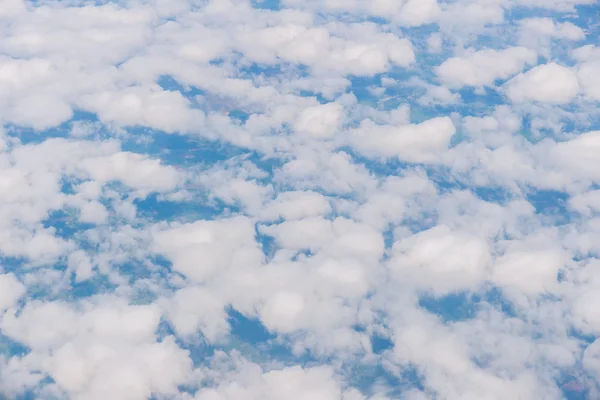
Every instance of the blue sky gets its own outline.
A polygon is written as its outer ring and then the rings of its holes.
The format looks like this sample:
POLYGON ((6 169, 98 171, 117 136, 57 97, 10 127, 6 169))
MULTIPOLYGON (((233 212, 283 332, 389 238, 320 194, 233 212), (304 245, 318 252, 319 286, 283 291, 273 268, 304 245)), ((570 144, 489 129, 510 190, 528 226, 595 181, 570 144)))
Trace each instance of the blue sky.
POLYGON ((600 397, 600 246, 600 78, 600 6, 596 0, 244 0, 44 1, 5 0, 0 7, 0 237, 0 396, 13 399, 344 400, 592 399, 600 397))

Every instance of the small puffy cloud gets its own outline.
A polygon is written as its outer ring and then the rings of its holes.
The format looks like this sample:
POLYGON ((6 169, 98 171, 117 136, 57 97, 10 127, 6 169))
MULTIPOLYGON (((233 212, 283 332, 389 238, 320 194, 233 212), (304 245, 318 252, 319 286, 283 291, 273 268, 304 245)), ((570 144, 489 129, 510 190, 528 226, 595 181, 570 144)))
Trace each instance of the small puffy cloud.
POLYGON ((452 120, 448 117, 437 117, 418 124, 396 126, 390 125, 378 125, 367 119, 361 123, 360 127, 350 132, 352 145, 358 151, 367 156, 377 158, 385 158, 396 157, 404 161, 412 163, 433 163, 437 162, 439 154, 448 148, 452 137, 457 132, 452 120))
POLYGON ((405 216, 411 212, 411 208, 420 196, 428 197, 429 196, 434 197, 436 192, 434 185, 425 177, 417 175, 410 175, 405 177, 389 177, 353 212, 352 216, 359 221, 381 231, 396 224, 400 224, 405 216))
POLYGON ((600 382, 600 340, 596 339, 593 343, 586 348, 583 354, 583 358, 582 363, 585 370, 587 374, 591 375, 592 386, 590 392, 594 395, 600 394, 600 385, 597 383, 600 382))
POLYGON ((0 274, 0 311, 5 310, 15 305, 19 298, 25 294, 26 288, 11 272, 7 274, 0 274))
POLYGON ((53 230, 48 229, 28 230, 15 228, 0 234, 0 249, 6 256, 13 257, 24 257, 35 264, 42 264, 56 261, 60 257, 66 254, 72 247, 72 243, 61 238, 55 236, 53 230))
POLYGON ((160 90, 155 88, 130 88, 126 90, 112 92, 108 91, 84 96, 79 103, 80 106, 97 114, 102 121, 108 123, 112 122, 125 126, 134 126, 141 125, 168 132, 188 132, 202 126, 204 122, 204 115, 200 110, 192 109, 190 103, 180 92, 160 90))
POLYGON ((591 61, 596 61, 600 60, 600 48, 593 45, 586 45, 576 49, 572 53, 572 57, 576 60, 580 62, 591 61))
POLYGON ((580 81, 583 92, 586 97, 587 98, 594 101, 600 101, 600 78, 597 72, 600 67, 600 61, 584 63, 577 68, 577 74, 580 81))
POLYGON ((73 399, 100 399, 108 397, 118 399, 145 399, 152 393, 174 395, 178 393, 178 387, 189 379, 191 372, 191 362, 186 351, 179 348, 171 336, 157 342, 154 334, 160 321, 160 310, 154 306, 131 306, 108 296, 97 304, 85 303, 79 311, 73 306, 60 302, 29 302, 19 315, 13 312, 6 314, 2 322, 4 334, 27 345, 32 350, 28 356, 31 367, 52 378, 58 387, 73 399))
POLYGON ((265 325, 269 330, 287 333, 295 331, 299 326, 299 320, 306 307, 306 302, 303 296, 297 293, 283 292, 279 292, 268 298, 264 305, 260 311, 260 316, 265 325))
POLYGON ((585 33, 581 28, 569 22, 559 23, 550 18, 528 18, 520 21, 521 29, 521 34, 525 40, 527 36, 538 36, 555 38, 559 39, 576 40, 581 40, 585 39, 585 33))
POLYGON ((465 86, 472 86, 476 87, 493 85, 496 80, 504 80, 520 72, 525 66, 537 63, 537 55, 534 51, 521 47, 512 47, 501 50, 495 50, 489 49, 472 52, 462 56, 450 58, 443 63, 436 69, 436 73, 440 80, 446 85, 452 88, 459 88, 465 86))
POLYGON ((343 108, 343 106, 337 103, 330 103, 326 104, 308 107, 301 111, 301 112, 294 124, 296 132, 317 138, 327 138, 331 137, 335 134, 341 123, 343 108))
POLYGON ((245 376, 240 376, 228 382, 224 382, 215 388, 203 388, 195 395, 194 400, 222 400, 253 399, 276 400, 280 399, 299 400, 309 399, 320 400, 340 400, 347 399, 331 368, 322 366, 310 368, 304 368, 296 366, 273 371, 264 372, 255 369, 243 372, 245 376))
POLYGON ((550 18, 530 18, 519 21, 519 44, 535 50, 548 59, 552 58, 552 52, 554 41, 580 41, 586 39, 586 34, 580 27, 569 22, 557 22, 550 18))
POLYGON ((517 288, 522 293, 529 295, 538 295, 551 292, 556 289, 558 272, 567 260, 564 253, 552 250, 550 251, 512 251, 496 259, 493 267, 492 279, 498 286, 510 289, 517 288))
POLYGON ((501 0, 462 0, 443 4, 439 22, 441 30, 450 35, 455 40, 461 40, 468 34, 481 31, 485 26, 504 23, 504 8, 501 0))
POLYGON ((256 212, 261 209, 263 204, 271 193, 271 187, 262 185, 252 180, 247 180, 239 178, 234 178, 224 182, 220 182, 213 187, 211 196, 220 199, 228 204, 238 204, 244 207, 247 212, 251 214, 256 212))
POLYGON ((260 216, 261 218, 275 220, 281 218, 288 220, 295 220, 310 217, 314 217, 328 214, 332 209, 330 203, 326 197, 321 194, 311 191, 295 191, 293 192, 285 192, 279 193, 277 197, 268 204, 260 216))
POLYGON ((513 4, 516 6, 522 6, 536 8, 542 8, 550 10, 566 12, 571 12, 575 10, 575 6, 582 5, 589 5, 594 4, 597 0, 513 0, 513 4))
POLYGON ((81 282, 86 280, 92 277, 94 273, 92 261, 88 255, 82 250, 77 250, 69 255, 67 259, 67 265, 69 269, 74 271, 75 275, 76 282, 81 282))
MULTIPOLYGON (((395 341, 394 356, 400 364, 420 365, 427 372, 423 384, 427 390, 439 393, 452 393, 452 398, 467 398, 472 397, 499 400, 506 398, 540 398, 557 399, 561 398, 555 385, 548 385, 532 371, 512 370, 516 373, 505 374, 506 369, 501 367, 498 371, 477 366, 469 353, 469 347, 464 337, 448 327, 425 318, 420 318, 397 329, 394 334, 395 341)), ((499 339, 484 345, 486 347, 494 343, 498 346, 499 339)), ((464 327, 473 329, 473 325, 464 327)), ((490 364, 494 363, 490 356, 490 364)), ((513 367, 509 364, 504 367, 513 367)), ((518 344, 513 342, 513 346, 518 344)), ((424 397, 415 397, 419 399, 424 397)))
POLYGON ((578 78, 580 82, 585 97, 594 101, 600 101, 600 76, 597 72, 600 67, 600 48, 591 45, 587 45, 573 51, 573 58, 579 62, 576 68, 578 78))
POLYGON ((405 277, 409 279, 425 290, 430 290, 437 295, 441 295, 466 290, 476 290, 486 277, 492 260, 490 247, 484 239, 461 232, 452 232, 448 226, 438 226, 426 231, 401 239, 394 244, 393 251, 393 256, 390 260, 390 266, 397 275, 397 279, 401 280, 405 277))
POLYGON ((337 152, 333 153, 312 148, 310 149, 299 149, 297 157, 284 165, 281 169, 277 171, 273 179, 278 183, 284 182, 292 185, 298 189, 308 189, 321 191, 334 194, 346 194, 358 190, 368 190, 376 184, 374 179, 364 167, 353 162, 352 157, 344 152, 337 152))
POLYGON ((82 222, 99 224, 105 222, 109 214, 105 206, 97 201, 86 202, 81 208, 80 213, 80 219, 82 222))
POLYGON ((600 190, 594 190, 580 194, 574 196, 569 199, 569 204, 573 209, 582 214, 587 216, 591 216, 595 213, 600 211, 600 190))
POLYGON ((197 221, 193 223, 180 225, 175 224, 170 228, 158 230, 154 233, 155 250, 167 256, 173 263, 173 269, 179 272, 194 282, 203 282, 216 272, 222 272, 227 269, 237 269, 247 267, 256 267, 262 264, 263 255, 256 241, 254 225, 247 217, 234 218, 215 221, 197 221))
POLYGON ((0 92, 0 102, 3 106, 0 115, 4 119, 19 125, 28 126, 38 129, 44 129, 57 125, 70 119, 73 113, 71 106, 60 94, 44 88, 53 80, 59 79, 56 65, 50 61, 42 58, 22 59, 16 59, 4 56, 0 58, 0 84, 4 87, 0 92))
POLYGON ((531 101, 535 102, 553 104, 564 104, 573 100, 580 93, 580 84, 574 71, 567 67, 562 66, 553 62, 547 64, 539 65, 526 72, 519 75, 507 82, 506 87, 506 92, 511 101, 518 103, 531 101))
POLYGON ((310 0, 306 1, 298 0, 284 0, 285 5, 299 7, 304 7, 310 10, 320 10, 334 15, 341 13, 345 13, 357 15, 369 15, 381 18, 395 22, 403 26, 414 27, 434 23, 438 20, 441 12, 440 6, 436 0, 351 0, 344 1, 334 0, 310 0))
POLYGON ((550 151, 548 155, 553 160, 556 169, 566 174, 566 179, 571 182, 581 181, 586 182, 596 182, 600 180, 600 172, 596 166, 597 155, 600 148, 600 131, 587 132, 567 141, 557 143, 550 151))
POLYGON ((189 286, 181 289, 176 292, 172 298, 164 302, 167 317, 171 322, 176 332, 184 338, 195 335, 201 332, 208 341, 213 342, 223 338, 229 331, 229 324, 224 302, 205 288, 193 286, 189 286))
POLYGON ((433 33, 427 38, 427 42, 428 50, 433 53, 440 53, 443 47, 443 39, 440 33, 433 33))
POLYGON ((426 90, 425 94, 419 98, 417 102, 421 105, 426 106, 430 106, 440 104, 446 105, 451 104, 459 104, 461 100, 460 94, 452 92, 446 85, 437 86, 414 78, 411 83, 416 87, 422 88, 426 90))
POLYGON ((10 108, 7 116, 7 119, 18 125, 29 126, 38 130, 42 130, 56 126, 71 119, 73 111, 70 105, 61 98, 55 95, 49 94, 35 94, 30 96, 19 99, 17 103, 10 108))
POLYGON ((314 28, 296 24, 291 24, 269 27, 240 35, 238 48, 247 57, 254 62, 266 64, 276 64, 281 61, 307 65, 317 73, 325 73, 352 74, 360 76, 368 76, 383 72, 392 65, 406 67, 414 63, 415 57, 411 42, 405 38, 401 38, 389 33, 381 32, 375 25, 366 23, 347 26, 331 25, 329 30, 323 27, 314 28))
POLYGON ((321 251, 329 255, 342 256, 347 256, 351 255, 357 258, 365 258, 369 260, 377 259, 383 255, 384 247, 383 239, 380 233, 367 226, 342 217, 336 218, 333 222, 320 217, 314 217, 295 221, 285 221, 277 225, 260 227, 262 232, 274 237, 283 248, 299 250, 306 249, 316 252, 321 251))
POLYGON ((574 298, 572 303, 571 318, 575 327, 585 333, 596 335, 600 332, 600 313, 595 305, 599 299, 598 298, 598 291, 596 285, 585 285, 574 294, 574 298))
POLYGON ((404 26, 408 26, 412 27, 419 26, 436 22, 439 18, 441 13, 441 9, 437 1, 438 0, 409 0, 405 2, 400 11, 395 18, 404 26))
POLYGON ((105 183, 113 181, 120 181, 129 186, 136 189, 162 192, 173 190, 181 182, 182 178, 180 174, 174 167, 163 165, 160 160, 148 158, 138 154, 126 152, 121 152, 107 157, 88 158, 81 163, 80 168, 86 172, 93 179, 100 182, 105 183))

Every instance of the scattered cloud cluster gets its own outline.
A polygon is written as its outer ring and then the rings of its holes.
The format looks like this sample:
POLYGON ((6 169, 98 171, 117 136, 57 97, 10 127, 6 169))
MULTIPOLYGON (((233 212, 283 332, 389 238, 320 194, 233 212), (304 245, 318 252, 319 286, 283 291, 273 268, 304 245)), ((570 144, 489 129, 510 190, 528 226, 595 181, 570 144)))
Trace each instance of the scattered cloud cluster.
POLYGON ((106 0, 100 1, 4 0, 0 9, 0 398, 87 399, 274 400, 594 399, 600 396, 600 183, 600 31, 597 0, 106 0))

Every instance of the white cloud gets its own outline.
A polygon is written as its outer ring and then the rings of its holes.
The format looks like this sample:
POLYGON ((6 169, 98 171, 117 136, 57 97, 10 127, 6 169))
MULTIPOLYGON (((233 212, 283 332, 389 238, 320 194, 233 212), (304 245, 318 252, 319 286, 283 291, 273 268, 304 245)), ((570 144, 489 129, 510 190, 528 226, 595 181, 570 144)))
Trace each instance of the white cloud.
POLYGON ((23 0, 7 0, 3 6, 2 11, 0 11, 0 17, 8 17, 19 13, 24 11, 25 9, 25 4, 23 0))
POLYGON ((30 302, 19 316, 9 312, 2 321, 2 328, 5 334, 26 344, 33 349, 27 357, 32 367, 45 373, 52 377, 60 389, 66 392, 70 398, 83 399, 100 399, 106 396, 117 399, 145 399, 150 393, 177 394, 177 386, 186 382, 191 372, 191 362, 186 351, 180 349, 170 337, 157 342, 154 334, 160 319, 158 308, 151 306, 129 306, 117 301, 106 299, 103 304, 87 304, 84 310, 78 311, 64 303, 30 302))
POLYGON ((600 131, 592 131, 580 135, 568 141, 557 143, 550 154, 554 158, 557 169, 561 169, 568 174, 571 181, 577 180, 590 181, 598 181, 600 174, 594 165, 597 152, 600 147, 600 131))
POLYGON ((200 390, 193 399, 198 400, 233 400, 242 398, 256 400, 260 399, 269 400, 283 399, 298 400, 310 399, 319 400, 340 400, 345 399, 352 400, 361 398, 348 398, 343 395, 343 391, 331 368, 325 367, 304 368, 298 367, 290 367, 279 370, 274 370, 263 372, 258 369, 247 368, 240 372, 241 376, 230 382, 225 382, 214 388, 208 388, 200 390), (239 382, 243 382, 240 386, 239 382))
POLYGON ((570 198, 569 201, 570 206, 578 212, 584 215, 589 216, 593 215, 595 211, 596 212, 600 211, 600 190, 593 190, 588 192, 576 195, 570 198))
POLYGON ((600 343, 596 340, 585 350, 583 360, 583 365, 587 373, 591 375, 593 382, 593 386, 590 391, 592 395, 596 395, 600 393, 597 382, 600 375, 600 356, 599 351, 600 343))
POLYGON ((359 127, 351 132, 351 143, 359 152, 370 157, 379 157, 383 158, 396 157, 403 161, 414 163, 435 163, 440 152, 447 149, 456 130, 452 120, 447 117, 438 117, 416 124, 396 126, 386 125, 377 125, 369 120, 363 121, 359 127))
POLYGON ((341 123, 343 108, 340 104, 334 103, 329 103, 327 104, 309 107, 303 110, 298 117, 295 123, 295 129, 297 132, 318 138, 329 138, 335 134, 341 123))
POLYGON ((92 262, 90 258, 85 252, 81 250, 77 250, 69 255, 67 260, 67 264, 70 269, 74 270, 76 282, 81 282, 87 280, 93 276, 93 267, 92 262))
POLYGON ((591 62, 583 63, 577 70, 577 74, 580 81, 583 92, 587 98, 591 100, 600 101, 600 80, 596 72, 600 66, 600 60, 595 62, 591 62))
POLYGON ((82 222, 95 223, 97 224, 105 222, 109 214, 104 205, 99 202, 95 201, 91 201, 84 204, 81 209, 80 219, 82 222))
POLYGON ((199 221, 189 224, 180 225, 176 224, 170 228, 159 230, 154 233, 155 247, 156 251, 166 255, 173 261, 173 269, 181 273, 194 282, 203 282, 216 272, 222 273, 227 269, 243 269, 247 267, 257 267, 261 265, 263 256, 255 239, 254 225, 249 219, 241 217, 216 221, 199 221))
POLYGON ((491 251, 486 241, 480 238, 459 232, 453 232, 446 226, 439 226, 400 240, 393 245, 393 256, 390 261, 390 266, 397 276, 397 280, 409 279, 425 290, 430 290, 439 295, 466 290, 474 290, 481 284, 486 277, 491 261, 491 251))
POLYGON ((550 63, 537 66, 528 71, 517 76, 506 83, 508 97, 514 102, 522 102, 533 101, 542 103, 557 104, 564 104, 573 100, 580 93, 580 85, 576 75, 572 70, 568 68, 555 63, 550 63))
POLYGON ((574 40, 581 40, 585 39, 585 33, 581 28, 569 22, 557 23, 552 18, 531 18, 520 21, 522 31, 521 33, 524 37, 533 35, 534 36, 542 36, 563 39, 574 40))
POLYGON ((436 0, 410 0, 406 1, 397 17, 400 23, 405 26, 419 26, 432 23, 437 21, 441 13, 441 9, 436 0))
POLYGON ((312 67, 317 73, 332 73, 362 75, 367 76, 383 72, 391 65, 408 66, 416 60, 410 41, 388 33, 381 33, 375 25, 365 23, 341 27, 334 25, 312 29, 301 25, 290 24, 265 28, 239 37, 240 46, 246 57, 255 62, 267 64, 276 64, 280 61, 302 64, 312 67), (345 28, 337 33, 335 28, 345 28))
POLYGON ((396 22, 404 26, 414 27, 436 22, 439 17, 441 9, 436 0, 426 0, 422 1, 410 0, 348 0, 344 1, 336 0, 311 0, 307 1, 293 0, 283 0, 286 5, 324 11, 334 14, 339 13, 349 13, 359 15, 369 15, 382 18, 396 22))
POLYGON ((162 165, 160 160, 152 159, 134 153, 122 152, 106 157, 88 158, 82 162, 81 167, 86 172, 94 179, 100 182, 105 183, 112 181, 121 181, 125 184, 133 188, 152 191, 166 191, 173 190, 181 181, 181 175, 174 167, 162 165))
POLYGON ((521 47, 513 47, 501 50, 486 49, 468 53, 463 56, 450 58, 440 65, 435 71, 442 82, 452 88, 459 88, 465 86, 492 86, 497 79, 503 80, 507 79, 521 71, 525 66, 537 63, 537 55, 534 51, 521 47))
POLYGON ((565 12, 574 11, 576 5, 587 5, 594 4, 596 0, 512 0, 509 2, 516 6, 536 7, 565 12))
POLYGON ((433 53, 437 53, 441 51, 443 47, 443 40, 442 36, 438 33, 432 33, 427 39, 428 50, 433 53))
POLYGON ((468 39, 469 34, 475 33, 483 31, 485 27, 492 25, 501 24, 504 20, 504 9, 502 0, 463 0, 455 2, 443 4, 442 11, 440 18, 440 30, 447 34, 449 39, 460 43, 468 39))
POLYGON ((341 217, 331 221, 319 217, 317 218, 308 218, 296 221, 285 221, 281 224, 262 227, 262 231, 272 236, 286 249, 309 249, 313 251, 318 251, 322 249, 329 254, 341 256, 353 255, 358 258, 365 257, 378 259, 383 253, 383 239, 379 233, 366 226, 341 217))
POLYGON ((207 290, 200 287, 186 287, 177 291, 173 297, 166 305, 167 308, 166 313, 178 334, 183 337, 193 336, 201 332, 205 338, 211 342, 222 341, 229 332, 229 327, 223 301, 207 290))
POLYGON ((305 311, 305 300, 300 294, 285 292, 279 292, 270 297, 260 312, 261 319, 270 330, 288 333, 292 332, 298 328, 298 319, 303 311, 305 311))
POLYGON ((576 71, 584 94, 588 99, 595 101, 600 101, 600 79, 596 72, 600 66, 600 49, 591 45, 587 45, 573 51, 573 58, 579 61, 576 71))
POLYGON ((293 220, 324 215, 329 213, 332 209, 327 198, 319 193, 310 191, 296 191, 292 192, 285 192, 279 193, 277 197, 264 208, 261 218, 274 220, 281 218, 288 220, 293 220))
POLYGON ((235 178, 219 185, 215 185, 212 189, 212 196, 219 198, 228 204, 234 205, 237 204, 242 205, 249 214, 254 214, 261 208, 267 197, 271 194, 272 188, 269 186, 264 186, 254 181, 245 180, 240 178, 235 178))
POLYGON ((168 132, 188 132, 202 126, 204 121, 204 115, 201 111, 191 109, 189 102, 178 92, 161 90, 157 88, 143 88, 133 89, 117 92, 111 92, 107 91, 85 96, 80 100, 80 105, 89 110, 98 114, 99 118, 105 122, 115 122, 121 125, 128 126, 141 125, 168 132))
POLYGON ((460 0, 449 2, 406 0, 283 0, 277 10, 259 10, 248 0, 109 2, 93 3, 5 0, 0 10, 0 117, 0 189, 0 332, 28 350, 0 356, 0 397, 17 398, 30 388, 39 398, 106 399, 332 399, 347 400, 386 399, 387 387, 375 378, 362 393, 350 386, 365 377, 354 367, 379 368, 401 380, 407 365, 416 369, 423 389, 407 388, 403 398, 559 399, 556 372, 581 368, 593 398, 598 373, 596 348, 566 334, 572 329, 595 336, 600 330, 596 296, 599 279, 593 258, 600 250, 597 153, 598 50, 590 44, 572 52, 573 65, 563 61, 574 41, 594 38, 594 25, 577 27, 587 18, 574 5, 593 4, 591 0, 460 0), (276 338, 257 346, 231 334, 229 308, 264 326, 276 338), (444 306, 444 296, 458 293, 453 311, 469 309, 466 318, 421 306, 424 293, 444 306), (522 6, 574 12, 570 15, 516 20, 522 6), (310 352, 311 366, 302 368, 270 351, 272 345, 286 347, 298 358, 310 352), (228 348, 203 361, 183 348, 207 345, 228 348), (488 94, 486 87, 520 74, 504 86, 509 101, 488 94), (511 316, 485 295, 496 288, 515 311, 511 316), (372 350, 372 335, 387 337, 394 346, 380 354, 372 350), (567 191, 566 216, 556 195, 538 189, 567 191), (136 202, 151 192, 159 192, 158 205, 136 202), (475 87, 475 100, 451 91, 467 86, 475 87), (537 55, 566 63, 537 65, 537 55), (180 143, 195 147, 187 156, 180 153, 180 143), (166 220, 170 205, 181 222, 166 220), (164 146, 150 156, 143 153, 151 146, 164 146), (40 134, 75 117, 80 120, 40 134), (89 297, 73 297, 90 289, 89 297))
POLYGON ((423 201, 423 197, 434 197, 436 194, 435 186, 425 177, 418 175, 410 175, 403 177, 391 177, 382 182, 380 187, 369 196, 353 213, 353 217, 363 223, 382 231, 391 226, 401 223, 404 217, 410 214, 416 203, 423 201))
POLYGON ((426 372, 423 384, 428 391, 445 395, 451 398, 467 398, 471 397, 495 399, 512 398, 535 398, 539 396, 555 399, 560 398, 556 389, 550 385, 544 387, 544 383, 531 372, 521 371, 515 375, 496 373, 477 366, 470 358, 468 345, 464 339, 450 328, 434 321, 421 317, 401 328, 397 329, 394 336, 395 340, 394 355, 397 361, 402 364, 415 364, 421 366, 421 370, 426 372))
POLYGON ((0 310, 5 310, 9 308, 14 306, 20 297, 24 295, 26 290, 24 285, 11 273, 6 274, 0 274, 0 310))
POLYGON ((519 21, 519 44, 535 50, 541 55, 548 59, 552 59, 552 55, 555 51, 555 41, 561 41, 563 43, 570 41, 572 42, 584 40, 586 37, 584 30, 570 22, 556 22, 551 18, 529 18, 519 21))
POLYGON ((564 253, 557 251, 518 251, 514 252, 509 252, 496 260, 493 269, 493 279, 498 285, 510 288, 517 287, 522 293, 536 295, 552 292, 556 289, 558 272, 567 260, 564 253))
POLYGON ((334 153, 317 148, 304 148, 299 150, 296 158, 286 163, 274 176, 274 181, 278 183, 288 183, 299 189, 306 189, 319 190, 327 193, 340 194, 368 191, 377 184, 375 180, 363 166, 355 164, 347 153, 339 152, 334 153))

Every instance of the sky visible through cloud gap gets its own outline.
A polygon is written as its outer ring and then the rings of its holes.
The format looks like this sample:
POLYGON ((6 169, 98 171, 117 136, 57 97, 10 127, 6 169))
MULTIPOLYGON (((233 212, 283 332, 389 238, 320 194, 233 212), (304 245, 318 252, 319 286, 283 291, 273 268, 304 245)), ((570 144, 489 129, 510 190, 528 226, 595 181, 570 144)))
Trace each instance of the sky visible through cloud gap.
POLYGON ((600 400, 600 2, 589 0, 0 0, 0 399, 97 400, 600 400))

